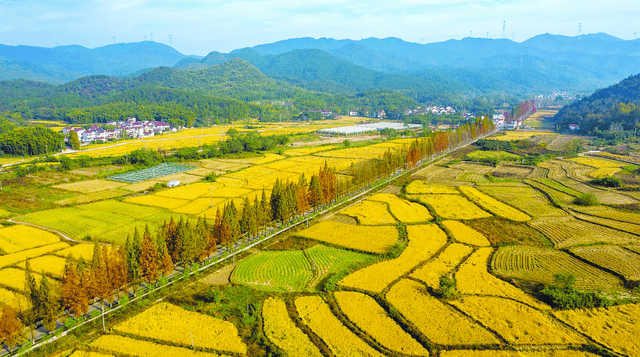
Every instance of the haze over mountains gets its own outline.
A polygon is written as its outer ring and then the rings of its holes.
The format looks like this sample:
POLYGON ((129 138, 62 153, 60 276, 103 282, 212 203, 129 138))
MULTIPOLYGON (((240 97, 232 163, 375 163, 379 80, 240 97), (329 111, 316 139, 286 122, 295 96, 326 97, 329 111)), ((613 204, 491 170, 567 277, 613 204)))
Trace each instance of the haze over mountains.
POLYGON ((49 48, 0 45, 0 80, 26 79, 57 84, 92 75, 133 76, 161 66, 172 67, 153 74, 165 73, 168 81, 174 70, 201 70, 234 58, 240 58, 250 63, 267 76, 310 90, 332 93, 350 94, 379 89, 407 91, 413 93, 431 93, 435 91, 466 93, 531 93, 559 90, 589 92, 616 82, 630 75, 640 73, 640 40, 627 41, 601 33, 574 37, 544 34, 519 43, 506 39, 467 38, 423 45, 404 41, 396 38, 352 40, 298 38, 236 50, 226 54, 213 51, 203 58, 185 55, 166 45, 149 41, 136 43, 116 44, 92 49, 76 46, 49 48))

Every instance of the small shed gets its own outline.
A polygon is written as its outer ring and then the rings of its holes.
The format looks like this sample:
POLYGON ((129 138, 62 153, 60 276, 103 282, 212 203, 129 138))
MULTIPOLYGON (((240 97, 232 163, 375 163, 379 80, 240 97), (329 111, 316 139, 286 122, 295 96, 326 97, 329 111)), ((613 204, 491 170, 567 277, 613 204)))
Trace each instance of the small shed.
POLYGON ((176 187, 180 185, 180 181, 178 180, 172 180, 167 183, 167 187, 171 188, 176 187))

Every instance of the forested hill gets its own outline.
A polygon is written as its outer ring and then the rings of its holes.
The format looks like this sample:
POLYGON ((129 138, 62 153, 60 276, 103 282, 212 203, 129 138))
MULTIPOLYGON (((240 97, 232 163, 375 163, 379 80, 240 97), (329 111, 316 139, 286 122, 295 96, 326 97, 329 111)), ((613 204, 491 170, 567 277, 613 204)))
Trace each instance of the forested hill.
POLYGON ((187 56, 166 45, 149 41, 134 43, 121 43, 90 49, 80 46, 64 46, 52 48, 25 46, 12 46, 0 45, 0 80, 26 79, 57 84, 66 82, 86 76, 97 75, 124 76, 143 69, 165 66, 172 66, 187 56))
POLYGON ((590 132, 596 129, 600 131, 615 130, 629 130, 640 129, 640 74, 629 77, 618 83, 603 89, 598 90, 591 95, 562 108, 555 117, 558 127, 565 129, 570 124, 579 124, 581 131, 590 132))

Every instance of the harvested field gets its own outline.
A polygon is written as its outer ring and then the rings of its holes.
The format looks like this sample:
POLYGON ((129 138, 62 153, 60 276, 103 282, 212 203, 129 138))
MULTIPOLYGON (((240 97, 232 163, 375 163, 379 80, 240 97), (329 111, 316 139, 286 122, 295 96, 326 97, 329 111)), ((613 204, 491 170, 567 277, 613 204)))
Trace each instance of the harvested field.
POLYGON ((557 162, 554 161, 556 160, 551 160, 543 162, 542 162, 538 164, 538 166, 548 170, 547 175, 548 179, 558 179, 565 178, 567 175, 566 171, 563 169, 562 165, 557 162))
POLYGON ((196 183, 188 185, 183 185, 158 192, 155 195, 163 197, 174 198, 178 199, 191 200, 195 199, 202 196, 209 195, 215 190, 219 189, 221 185, 217 185, 214 183, 210 183, 196 183))
POLYGON ((427 204, 433 208, 437 215, 447 219, 473 219, 491 217, 491 214, 484 211, 461 195, 439 194, 421 194, 419 195, 413 195, 409 196, 410 199, 414 199, 427 204))
POLYGON ((368 201, 378 201, 387 203, 392 214, 400 221, 404 223, 413 223, 429 221, 433 218, 425 207, 417 203, 407 201, 395 195, 386 193, 379 193, 367 198, 368 201))
POLYGON ((408 226, 407 230, 409 242, 407 246, 400 256, 394 259, 385 261, 368 266, 353 273, 340 280, 338 284, 342 286, 369 292, 380 293, 390 284, 422 262, 430 258, 447 243, 447 235, 435 224, 429 225, 416 225, 408 226))
POLYGON ((563 168, 566 172, 568 177, 581 181, 585 181, 589 180, 594 176, 592 176, 597 170, 591 167, 579 164, 573 161, 567 160, 556 160, 563 168))
POLYGON ((631 356, 640 356, 640 344, 638 344, 638 337, 640 334, 640 304, 629 304, 605 308, 582 310, 557 311, 553 313, 554 316, 596 341, 610 348, 616 352, 631 356))
POLYGON ((597 245, 593 246, 579 247, 571 249, 572 253, 596 265, 617 273, 625 277, 625 279, 636 283, 640 281, 640 255, 618 246, 606 245, 597 245))
POLYGON ((116 188, 126 186, 126 183, 110 181, 109 180, 95 179, 97 180, 81 181, 72 183, 62 184, 53 186, 51 187, 69 191, 84 193, 92 193, 116 188))
POLYGON ((445 345, 465 345, 469 344, 480 345, 490 345, 501 343, 493 334, 467 317, 431 296, 420 283, 406 279, 397 282, 386 295, 387 301, 396 309, 428 339, 433 343, 445 345))
POLYGON ((531 217, 506 204, 499 201, 483 193, 472 187, 459 187, 460 191, 468 198, 483 208, 494 214, 514 221, 521 222, 529 221, 531 217))
POLYGON ((226 266, 218 271, 209 275, 199 281, 208 285, 227 285, 230 281, 230 277, 235 267, 231 264, 226 266))
MULTIPOLYGON (((548 186, 539 182, 541 179, 538 180, 526 180, 525 182, 531 186, 539 191, 544 192, 544 194, 548 195, 552 203, 562 206, 568 205, 572 203, 576 198, 564 192, 548 186)), ((558 184, 558 186, 565 187, 559 184, 558 184)))
POLYGON ((524 140, 531 139, 538 136, 551 137, 555 138, 558 134, 551 132, 529 131, 507 131, 505 135, 496 135, 489 138, 489 139, 494 140, 506 141, 519 140, 524 140))
POLYGON ((0 228, 0 250, 8 254, 24 250, 55 243, 61 241, 55 234, 39 229, 24 225, 15 225, 4 228, 0 228))
MULTIPOLYGON (((451 167, 453 168, 462 170, 466 173, 472 173, 480 175, 484 175, 490 173, 494 168, 493 166, 480 164, 471 162, 464 161, 456 164, 451 167)), ((520 156, 514 155, 518 158, 520 156)), ((490 153, 492 152, 487 152, 490 153)))
MULTIPOLYGON (((622 222, 606 218, 603 218, 574 212, 573 215, 577 218, 581 220, 586 221, 618 230, 634 234, 640 236, 640 224, 635 224, 626 222, 622 222)), ((637 222, 640 223, 640 221, 637 222)))
POLYGON ((218 171, 226 172, 239 170, 250 166, 250 164, 230 161, 222 161, 211 159, 206 159, 198 161, 204 168, 213 170, 218 171))
POLYGON ((341 210, 340 213, 355 218, 359 224, 368 225, 393 225, 397 223, 394 217, 388 211, 387 203, 364 200, 358 203, 341 210))
POLYGON ((451 220, 447 220, 442 222, 442 224, 454 239, 458 242, 478 246, 490 246, 491 244, 483 235, 471 228, 460 222, 451 220))
POLYGON ((525 223, 517 222, 512 221, 497 217, 475 220, 465 221, 466 225, 474 229, 480 233, 490 241, 492 245, 509 244, 519 244, 539 246, 552 246, 552 242, 542 234, 525 223))
POLYGON ((138 192, 145 191, 153 187, 158 183, 162 182, 158 180, 150 180, 148 181, 144 181, 134 184, 127 185, 122 187, 122 189, 133 192, 138 192))
POLYGON ((364 331, 384 347, 392 351, 404 354, 413 355, 428 356, 430 353, 408 334, 392 319, 388 315, 384 309, 372 298, 367 295, 358 292, 344 291, 336 291, 334 294, 341 311, 359 328, 364 331))
POLYGON ((467 314, 478 320, 485 326, 496 332, 508 342, 518 345, 567 344, 579 345, 585 342, 584 338, 564 326, 555 320, 537 310, 516 301, 495 297, 488 297, 470 296, 453 301, 452 304, 467 314))
POLYGON ((532 179, 547 178, 548 176, 549 170, 545 168, 537 166, 535 166, 531 172, 526 178, 528 179, 532 179))
POLYGON ((570 188, 583 193, 590 193, 594 194, 600 203, 609 205, 626 204, 632 204, 640 202, 632 198, 631 197, 606 190, 602 190, 574 180, 568 179, 564 179, 559 181, 564 185, 570 188))
POLYGON ((425 168, 417 172, 410 177, 413 179, 420 179, 425 180, 428 182, 442 182, 448 184, 455 181, 458 175, 464 173, 464 170, 460 169, 450 168, 436 165, 432 165, 425 168))
POLYGON ((540 310, 546 310, 550 308, 547 305, 528 295, 518 288, 499 279, 489 273, 487 269, 487 264, 493 251, 493 248, 478 248, 461 266, 455 275, 458 291, 463 294, 494 296, 498 296, 519 301, 540 310))
POLYGON ((409 277, 420 280, 426 284, 426 285, 435 290, 439 289, 439 281, 440 277, 453 271, 461 262, 465 257, 472 253, 473 249, 470 247, 463 244, 453 243, 446 248, 437 258, 427 263, 413 272, 409 277))
POLYGON ((564 151, 569 143, 574 140, 579 140, 579 137, 575 136, 567 135, 558 135, 551 143, 547 145, 547 149, 555 151, 564 151))
POLYGON ((445 186, 446 185, 428 184, 421 180, 415 180, 405 187, 405 192, 410 195, 417 194, 461 194, 455 187, 445 186))
POLYGON ((523 179, 528 177, 532 173, 532 169, 529 167, 509 165, 501 165, 490 172, 491 176, 502 178, 508 178, 523 179))
POLYGON ((569 272, 576 275, 576 281, 574 286, 578 289, 597 290, 621 290, 622 286, 621 280, 609 273, 605 272, 579 260, 563 251, 547 248, 519 246, 507 246, 499 248, 493 256, 491 263, 491 268, 493 272, 501 277, 545 284, 555 284, 554 274, 569 272))
POLYGON ((566 215, 566 212, 553 206, 545 195, 529 186, 498 186, 484 185, 479 187, 481 191, 521 210, 531 216, 539 217, 540 216, 561 216, 566 215))
POLYGON ((356 226, 329 221, 322 221, 298 233, 299 236, 306 238, 313 239, 353 249, 374 253, 384 253, 390 250, 393 245, 398 241, 398 232, 395 227, 387 226, 356 226))
POLYGON ((577 245, 599 243, 629 244, 640 241, 640 237, 635 236, 628 233, 621 232, 605 227, 600 226, 589 222, 580 221, 573 217, 544 217, 537 218, 529 222, 530 225, 541 232, 550 239, 557 248, 566 248, 577 245))

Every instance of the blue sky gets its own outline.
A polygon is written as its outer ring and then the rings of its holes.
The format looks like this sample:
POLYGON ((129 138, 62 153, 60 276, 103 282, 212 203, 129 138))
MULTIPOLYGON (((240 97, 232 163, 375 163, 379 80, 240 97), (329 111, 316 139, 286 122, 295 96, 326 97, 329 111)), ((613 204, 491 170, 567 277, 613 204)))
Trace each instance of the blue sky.
POLYGON ((56 0, 52 1, 0 0, 0 45, 28 45, 48 47, 76 44, 91 48, 119 42, 137 42, 145 39, 168 44, 170 34, 172 47, 185 54, 205 55, 211 51, 229 52, 234 49, 298 37, 350 39, 397 37, 409 42, 424 43, 458 39, 468 36, 498 38, 503 37, 502 24, 506 21, 506 37, 520 42, 539 34, 548 33, 576 36, 582 22, 582 33, 604 32, 623 39, 634 39, 634 32, 640 33, 640 3, 636 0, 555 0, 541 1, 519 0, 335 0, 331 1, 311 0, 204 1, 138 0, 56 0))

